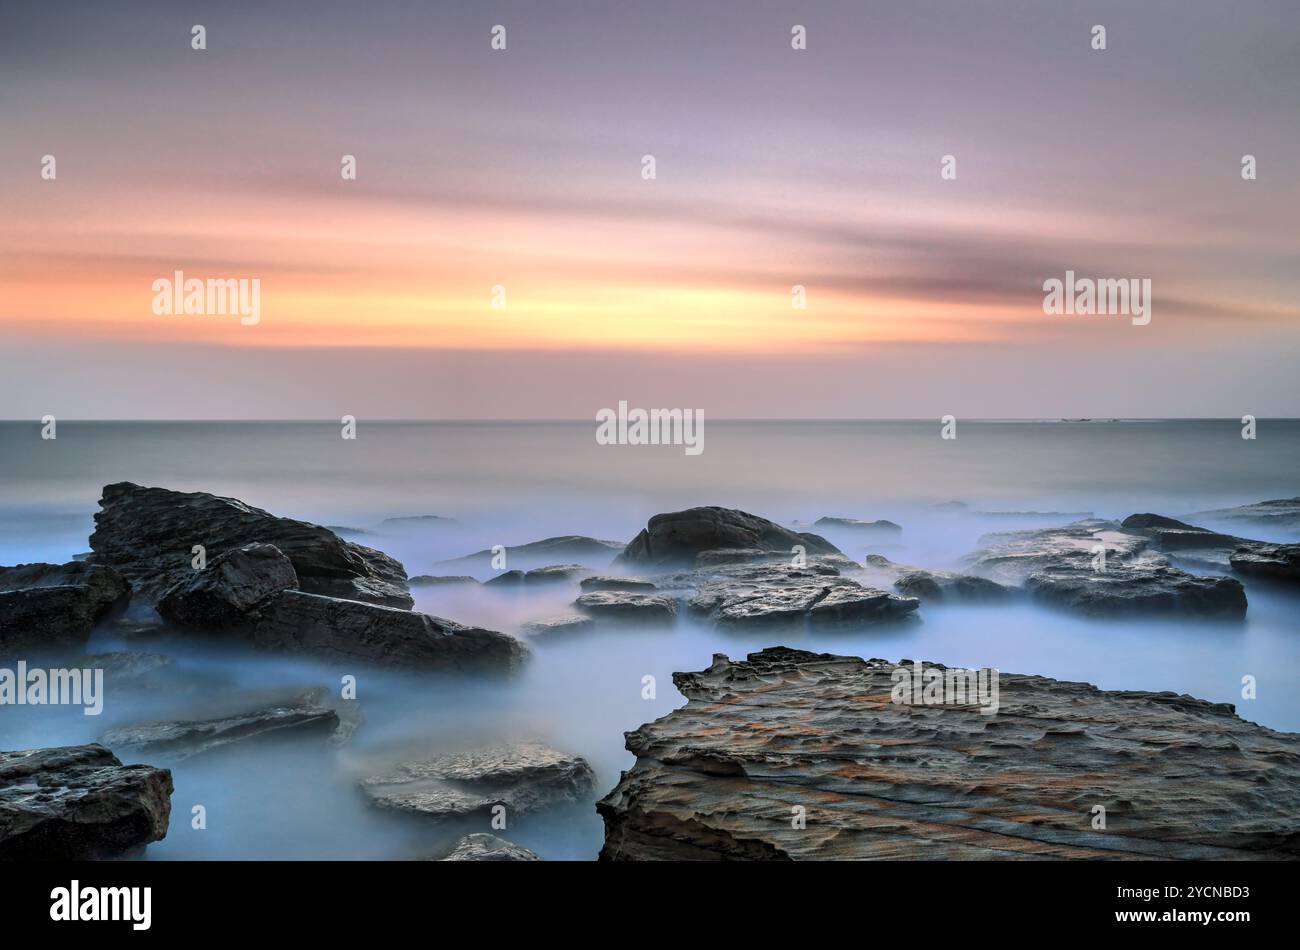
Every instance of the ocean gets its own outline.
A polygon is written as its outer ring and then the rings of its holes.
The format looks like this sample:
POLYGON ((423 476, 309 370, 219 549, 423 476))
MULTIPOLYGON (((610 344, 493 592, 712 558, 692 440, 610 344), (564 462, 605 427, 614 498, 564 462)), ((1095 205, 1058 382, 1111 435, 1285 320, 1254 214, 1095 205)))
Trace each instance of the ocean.
MULTIPOLYGON (((1244 440, 1238 420, 957 421, 957 439, 944 440, 938 421, 706 421, 703 454, 687 455, 681 446, 597 445, 594 422, 359 422, 356 440, 344 440, 336 423, 59 423, 55 440, 42 440, 39 422, 0 422, 0 564, 68 560, 86 550, 101 487, 116 481, 232 496, 275 513, 346 529, 345 537, 393 554, 411 574, 493 574, 437 562, 492 547, 574 534, 626 543, 654 513, 707 504, 740 508, 789 526, 826 516, 897 521, 904 528, 899 540, 884 545, 826 532, 851 558, 873 553, 924 567, 953 568, 985 532, 1060 525, 1088 514, 1111 519, 1148 511, 1171 516, 1300 494, 1300 420, 1260 420, 1257 439, 1244 440), (384 526, 384 520, 428 515, 441 519, 384 526)), ((463 830, 375 811, 358 792, 357 779, 406 756, 488 742, 536 739, 589 759, 603 794, 633 762, 622 734, 681 705, 670 674, 707 667, 714 652, 734 657, 775 644, 894 660, 906 658, 1087 681, 1108 689, 1170 690, 1237 705, 1240 716, 1275 729, 1300 732, 1300 698, 1292 684, 1300 663, 1300 595, 1246 583, 1250 607, 1244 623, 1177 620, 1089 620, 1039 607, 922 606, 919 622, 891 628, 775 635, 722 633, 684 618, 672 629, 600 631, 537 646, 525 674, 510 683, 420 675, 244 652, 180 639, 128 644, 107 628, 92 635, 91 650, 150 650, 174 657, 178 668, 222 695, 320 685, 336 689, 344 675, 355 675, 365 722, 351 743, 338 749, 308 740, 228 749, 171 765, 176 785, 171 830, 147 858, 400 858, 432 855, 463 830), (1241 698, 1243 676, 1256 677, 1257 699, 1241 698), (207 828, 192 828, 193 806, 202 806, 207 828), (646 676, 654 677, 655 696, 645 698, 646 676)), ((71 708, 0 708, 0 749, 90 742, 111 726, 151 718, 195 718, 207 698, 163 693, 109 697, 99 718, 71 708)), ((564 613, 576 589, 516 592, 460 586, 415 588, 416 610, 513 633, 527 621, 564 613)), ((589 804, 523 818, 501 833, 551 859, 593 860, 602 842, 602 823, 589 804)), ((1270 541, 1297 538, 1237 524, 1231 532, 1270 541)))

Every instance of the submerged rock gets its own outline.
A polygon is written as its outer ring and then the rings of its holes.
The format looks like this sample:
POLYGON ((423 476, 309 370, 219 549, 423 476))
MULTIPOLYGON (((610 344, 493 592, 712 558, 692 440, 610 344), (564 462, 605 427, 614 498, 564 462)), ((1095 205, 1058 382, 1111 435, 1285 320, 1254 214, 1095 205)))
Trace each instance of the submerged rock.
POLYGON ((542 860, 537 854, 526 848, 491 834, 483 833, 476 833, 463 836, 446 856, 436 859, 442 861, 538 861, 542 860))
POLYGON ((662 566, 693 565, 700 552, 745 549, 793 555, 795 547, 802 547, 807 555, 842 553, 834 545, 815 534, 794 532, 766 519, 739 510, 711 506, 659 514, 650 518, 647 526, 627 546, 619 560, 624 563, 662 566))
POLYGON ((223 553, 209 563, 205 569, 192 571, 191 575, 167 591, 157 603, 157 612, 169 621, 182 626, 211 631, 229 629, 244 625, 272 598, 284 590, 297 589, 298 579, 291 561, 275 546, 263 543, 253 543, 223 553))
POLYGON ((408 582, 411 587, 424 586, 478 585, 479 581, 474 577, 465 575, 453 576, 446 576, 419 575, 409 578, 408 582))
POLYGON ((595 774, 585 759, 536 743, 524 743, 442 755, 426 761, 401 763, 389 772, 366 779, 360 785, 371 801, 379 807, 441 819, 489 813, 494 805, 504 805, 509 816, 523 815, 559 805, 581 801, 594 791, 595 774))
MULTIPOLYGON (((561 562, 575 562, 583 565, 605 567, 625 547, 620 543, 595 539, 583 536, 559 536, 515 546, 504 547, 506 563, 514 567, 530 567, 561 562)), ((489 570, 498 554, 489 548, 463 557, 441 562, 446 565, 472 565, 489 570)))
POLYGON ((1268 527, 1283 531, 1300 530, 1300 497, 1270 500, 1231 508, 1202 511, 1189 517, 1214 521, 1244 522, 1268 527))
POLYGON ((882 519, 870 521, 849 518, 831 517, 823 517, 814 522, 814 528, 850 530, 858 533, 880 536, 896 536, 901 534, 903 528, 894 522, 882 519))
POLYGON ((209 562, 225 552, 254 542, 275 545, 292 563, 302 591, 405 608, 413 606, 403 565, 384 553, 342 539, 324 527, 274 515, 236 500, 202 492, 184 493, 123 482, 105 486, 90 541, 96 563, 112 565, 128 577, 136 594, 152 604, 175 585, 191 578, 192 546, 203 545, 209 562))
POLYGON ((145 765, 124 765, 107 748, 91 745, 0 753, 0 860, 35 861, 95 860, 138 855, 147 844, 164 838, 168 829, 173 785, 170 771, 145 765))
POLYGON ((914 598, 898 596, 841 576, 835 566, 815 559, 802 568, 781 562, 700 571, 688 607, 722 627, 832 625, 875 623, 899 619, 916 610, 919 602, 914 598))
POLYGON ((648 624, 671 624, 676 617, 678 603, 670 596, 623 591, 595 591, 582 594, 572 603, 575 608, 597 619, 648 624))
POLYGON ((0 568, 0 651, 38 647, 75 647, 84 645, 96 623, 116 604, 126 598, 130 588, 124 576, 112 568, 81 561, 75 561, 60 565, 36 563, 0 568))
POLYGON ((559 637, 571 634, 585 632, 595 628, 596 622, 593 617, 577 615, 566 615, 527 623, 521 628, 521 632, 531 640, 540 640, 559 637))
POLYGON ((982 577, 946 571, 924 569, 896 563, 880 555, 868 555, 863 561, 868 570, 882 571, 894 577, 893 585, 900 593, 930 603, 997 604, 1005 603, 1016 596, 1017 590, 982 577))
POLYGON ((584 592, 601 591, 617 591, 648 592, 656 590, 657 585, 648 579, 637 577, 606 575, 599 575, 584 578, 580 582, 580 587, 584 592))
POLYGON ((1300 544, 1271 544, 1257 542, 1252 545, 1238 548, 1230 555, 1229 562, 1232 569, 1242 574, 1280 581, 1300 582, 1300 544))
POLYGON ((997 713, 983 716, 974 705, 904 705, 891 702, 893 663, 774 647, 734 662, 718 654, 707 670, 672 677, 687 705, 626 735, 627 747, 638 759, 597 807, 607 829, 601 860, 1227 859, 1300 857, 1294 817, 1300 813, 1300 735, 1275 732, 1237 718, 1232 707, 1168 693, 1102 691, 1091 685, 1016 674, 1000 675, 997 713), (1106 808, 1106 830, 1092 829, 1096 805, 1106 808))
POLYGON ((1162 551, 1170 552, 1180 559, 1192 560, 1221 569, 1231 569, 1243 574, 1281 581, 1300 582, 1300 545, 1263 542, 1220 533, 1162 516, 1151 514, 1137 514, 1125 519, 1122 526, 1127 530, 1147 536, 1162 551))
POLYGON ((1233 578, 1196 576, 1170 565, 1168 558, 1152 549, 1152 540, 1111 521, 1087 520, 1056 528, 987 535, 979 541, 984 547, 965 558, 975 573, 1006 584, 1023 586, 1037 601, 1097 617, 1147 613, 1168 613, 1238 618, 1246 614, 1247 600, 1241 584, 1233 578))
POLYGON ((210 719, 144 722, 111 729, 102 736, 101 743, 114 750, 182 760, 235 743, 289 733, 330 737, 340 728, 340 718, 336 712, 322 704, 327 690, 318 688, 298 694, 287 701, 210 719))
POLYGON ((515 638, 498 632, 465 625, 417 612, 287 590, 274 597, 261 611, 259 619, 251 631, 252 641, 262 649, 438 670, 478 670, 511 672, 519 668, 527 656, 527 647, 515 638))
POLYGON ((523 585, 534 585, 578 580, 590 574, 590 570, 580 565, 572 564, 568 565, 551 565, 526 571, 518 570, 507 571, 484 582, 484 586, 505 587, 523 585))

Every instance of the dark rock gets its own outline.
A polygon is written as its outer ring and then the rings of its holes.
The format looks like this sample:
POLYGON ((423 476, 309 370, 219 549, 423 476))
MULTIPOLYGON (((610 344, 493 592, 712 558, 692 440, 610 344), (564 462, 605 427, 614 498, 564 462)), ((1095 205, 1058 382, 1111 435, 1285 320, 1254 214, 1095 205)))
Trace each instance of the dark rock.
POLYGON ((881 571, 892 577, 894 588, 903 594, 930 603, 955 602, 969 604, 1002 604, 1016 596, 1017 590, 978 576, 938 570, 931 570, 895 563, 880 555, 866 555, 864 565, 870 571, 881 571))
POLYGON ((594 791, 595 774, 584 758, 567 754, 537 743, 524 743, 442 755, 426 761, 402 763, 387 773, 365 779, 360 786, 372 802, 379 807, 422 815, 438 820, 489 813, 494 805, 504 805, 511 818, 584 799, 594 791))
POLYGON ((585 578, 580 581, 580 587, 584 592, 601 591, 620 591, 647 592, 656 590, 656 584, 644 578, 606 575, 598 575, 585 578))
POLYGON ((424 586, 476 585, 480 582, 476 578, 469 576, 444 576, 418 575, 410 578, 408 582, 411 587, 424 586))
POLYGON ((533 585, 578 580, 590 574, 590 570, 580 565, 571 564, 569 565, 554 565, 537 568, 528 571, 516 570, 507 571, 484 582, 485 586, 508 587, 526 584, 533 585))
POLYGON ((1191 549, 1210 548, 1234 548, 1244 540, 1215 532, 1167 517, 1149 513, 1131 515, 1119 525, 1124 531, 1143 536, 1151 540, 1156 549, 1166 552, 1176 552, 1191 549))
POLYGON ((210 719, 191 721, 159 721, 133 724, 112 729, 105 733, 100 742, 114 750, 181 760, 239 742, 291 733, 308 735, 331 736, 339 729, 340 719, 335 711, 321 704, 327 690, 320 688, 304 692, 284 702, 210 719))
POLYGON ((63 565, 36 563, 0 568, 0 651, 34 647, 75 647, 84 645, 96 623, 117 603, 127 597, 129 589, 126 579, 115 569, 85 562, 74 561, 63 565))
POLYGON ((190 578, 193 545, 204 545, 209 562, 228 551, 255 542, 273 544, 292 562, 302 591, 406 608, 413 605, 402 564, 381 552, 344 540, 322 526, 276 516, 233 499, 202 492, 186 493, 122 483, 105 486, 90 541, 95 562, 116 567, 128 577, 136 594, 152 604, 175 585, 190 578))
POLYGON ((582 594, 573 602, 573 606, 596 619, 603 620, 649 624, 671 624, 676 617, 677 607, 676 601, 669 596, 623 591, 595 591, 582 594))
POLYGON ((35 861, 89 860, 138 855, 148 843, 164 838, 168 828, 173 787, 170 771, 145 765, 124 766, 109 750, 97 744, 0 753, 0 860, 35 861))
POLYGON ((476 833, 463 836, 447 855, 436 860, 445 861, 538 861, 542 860, 538 855, 526 848, 491 834, 483 833, 476 833))
POLYGON ((749 549, 793 555, 795 546, 803 547, 808 555, 842 553, 834 545, 815 534, 793 532, 766 519, 739 510, 710 506, 654 515, 646 527, 628 545, 619 560, 625 563, 665 566, 694 564, 697 554, 720 549, 749 549))
POLYGON ((192 571, 190 575, 166 592, 157 603, 158 614, 175 624, 200 630, 219 631, 245 626, 269 600, 284 590, 297 589, 298 579, 291 561, 275 546, 263 543, 253 543, 225 552, 208 563, 205 569, 192 571))
POLYGON ((523 584, 525 580, 525 572, 521 570, 511 570, 495 576, 484 582, 484 586, 500 587, 508 587, 519 586, 523 584))
POLYGON ((699 572, 695 581, 695 593, 689 602, 690 609, 722 627, 832 625, 875 623, 899 619, 915 610, 919 604, 916 599, 897 596, 841 576, 835 566, 813 559, 804 568, 782 563, 744 565, 699 572))
POLYGON ((1300 544, 1270 544, 1263 542, 1256 542, 1251 545, 1239 547, 1230 557, 1230 566, 1239 573, 1279 581, 1300 582, 1300 544))
POLYGON ((824 529, 837 529, 850 530, 866 534, 894 536, 901 534, 903 527, 891 521, 883 520, 867 521, 849 518, 827 517, 821 517, 814 523, 814 527, 824 529))
POLYGON ((1232 707, 1168 693, 1102 691, 1093 686, 1036 676, 1000 674, 996 714, 983 716, 974 705, 910 705, 891 702, 893 663, 775 648, 733 662, 718 654, 707 670, 672 677, 688 704, 625 735, 636 763, 597 806, 607 829, 601 860, 1231 859, 1300 857, 1295 815, 1300 814, 1300 736, 1268 730, 1236 717, 1232 707), (1094 806, 1106 808, 1106 830, 1093 830, 1094 806), (804 827, 792 819, 804 808, 804 827))
POLYGON ((568 615, 559 617, 527 623, 521 628, 521 632, 531 640, 539 640, 559 637, 571 634, 584 632, 594 629, 596 625, 595 619, 589 616, 568 615))
MULTIPOLYGON (((573 562, 589 566, 605 567, 625 547, 617 542, 605 541, 582 536, 559 536, 521 545, 505 547, 506 565, 526 568, 561 562, 573 562)), ((495 554, 490 548, 456 559, 440 562, 446 565, 472 565, 487 569, 491 567, 495 554)))
POLYGON ((287 590, 272 599, 264 608, 250 635, 261 649, 440 670, 482 670, 508 672, 518 669, 527 657, 527 647, 514 637, 411 611, 287 590))

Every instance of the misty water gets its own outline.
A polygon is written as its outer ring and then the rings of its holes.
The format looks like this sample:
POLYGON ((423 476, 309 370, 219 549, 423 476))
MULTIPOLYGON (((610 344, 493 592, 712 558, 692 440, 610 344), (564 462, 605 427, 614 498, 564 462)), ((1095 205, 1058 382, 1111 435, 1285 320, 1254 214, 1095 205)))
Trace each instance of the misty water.
MULTIPOLYGON (((905 529, 897 544, 875 544, 829 530, 823 533, 859 562, 867 552, 924 567, 953 568, 985 532, 1060 525, 1088 513, 1117 519, 1144 510, 1173 516, 1300 494, 1300 422, 1262 421, 1258 440, 1242 440, 1236 421, 1184 421, 960 423, 956 441, 941 440, 938 422, 707 422, 703 455, 688 457, 679 446, 597 446, 592 423, 364 423, 355 442, 342 440, 339 425, 267 423, 59 423, 57 440, 44 441, 36 423, 0 423, 0 564, 67 560, 86 550, 101 487, 116 481, 232 496, 277 514, 355 530, 343 536, 398 557, 410 574, 496 574, 437 562, 492 547, 569 534, 626 542, 657 512, 710 504, 738 507, 790 526, 826 516, 894 520, 905 529), (381 527, 385 519, 422 515, 456 520, 381 527)), ((0 707, 0 749, 87 743, 115 725, 151 719, 193 718, 318 684, 336 692, 345 673, 356 676, 364 723, 351 742, 338 748, 308 736, 248 743, 178 762, 151 755, 149 764, 172 767, 175 785, 171 831, 146 851, 149 858, 402 858, 434 855, 465 831, 490 831, 485 820, 445 826, 380 811, 365 803, 356 781, 402 759, 497 741, 539 740, 590 761, 602 795, 632 763, 622 734, 683 704, 670 674, 707 667, 714 652, 736 657, 773 644, 893 660, 908 658, 1087 681, 1109 689, 1171 690, 1236 705, 1241 716, 1275 729, 1300 731, 1300 698, 1292 684, 1300 662, 1300 595, 1246 582, 1250 610, 1243 623, 1166 620, 1091 621, 1037 607, 921 607, 919 620, 902 626, 799 633, 723 634, 682 616, 673 628, 599 630, 533 646, 533 659, 516 679, 431 675, 271 655, 169 635, 128 641, 108 627, 94 633, 88 652, 140 650, 174 656, 177 669, 159 689, 110 689, 98 718, 69 707, 0 707), (1257 677, 1258 699, 1242 701, 1241 677, 1257 677), (194 804, 207 810, 207 830, 189 827, 194 804), (645 676, 656 677, 656 698, 642 698, 645 676)), ((524 591, 460 586, 416 587, 416 610, 512 633, 528 621, 568 613, 577 583, 524 591)), ((514 818, 502 834, 550 859, 593 859, 602 844, 602 824, 590 801, 575 807, 514 818)), ((1296 540, 1260 527, 1203 522, 1250 538, 1296 540)))

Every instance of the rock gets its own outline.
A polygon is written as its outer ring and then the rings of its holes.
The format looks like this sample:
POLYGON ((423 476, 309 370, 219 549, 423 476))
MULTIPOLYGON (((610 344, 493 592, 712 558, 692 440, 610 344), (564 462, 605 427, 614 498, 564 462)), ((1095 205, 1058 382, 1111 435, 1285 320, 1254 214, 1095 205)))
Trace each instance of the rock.
POLYGON ((1199 520, 1242 522, 1265 526, 1281 531, 1300 531, 1300 497, 1272 500, 1225 509, 1202 511, 1190 516, 1199 520))
POLYGON ((723 549, 749 549, 793 555, 795 546, 803 547, 808 555, 841 553, 834 545, 815 534, 795 533, 768 520, 739 510, 710 506, 654 515, 645 528, 629 543, 619 559, 622 563, 664 566, 693 564, 701 552, 723 549))
POLYGON ((1124 530, 1112 521, 1087 520, 1056 528, 987 535, 979 541, 984 547, 967 557, 973 572, 1005 584, 1022 585, 1037 601, 1093 616, 1114 616, 1136 613, 1173 613, 1237 619, 1245 614, 1247 603, 1243 587, 1233 578, 1195 576, 1171 566, 1165 556, 1151 550, 1152 542, 1147 536, 1124 530), (1094 551, 1099 547, 1105 550, 1104 571, 1094 568, 1094 551))
POLYGON ((829 625, 864 624, 900 619, 918 607, 917 599, 900 597, 841 576, 835 566, 814 560, 801 568, 784 563, 741 566, 698 573, 694 595, 689 602, 690 609, 722 627, 829 625))
POLYGON ((677 609, 676 601, 669 596, 623 591, 595 591, 582 594, 573 602, 573 606, 596 619, 647 624, 670 624, 675 620, 677 609))
POLYGON ((1239 573, 1278 581, 1300 582, 1300 544, 1268 544, 1261 541, 1248 546, 1239 547, 1230 557, 1230 567, 1239 573))
POLYGON ((585 632, 595 628, 596 623, 595 619, 589 616, 568 615, 559 617, 527 623, 521 628, 521 632, 531 640, 548 639, 576 633, 585 632))
POLYGON ((895 563, 880 555, 868 555, 863 559, 866 568, 892 575, 894 588, 904 595, 918 598, 921 602, 938 603, 993 604, 1004 603, 1016 596, 1016 590, 978 576, 945 571, 926 569, 895 563))
POLYGON ((584 592, 599 591, 618 591, 647 592, 656 590, 656 584, 644 578, 606 575, 597 575, 582 579, 579 586, 584 592))
MULTIPOLYGON (((585 565, 605 567, 624 547, 621 543, 600 540, 582 536, 559 536, 521 545, 504 547, 506 563, 524 568, 562 562, 574 562, 585 565)), ((489 569, 497 553, 488 549, 441 563, 447 565, 464 564, 489 569)))
POLYGON ((84 645, 96 623, 129 594, 129 587, 125 578, 113 568, 74 560, 64 565, 37 563, 0 568, 0 651, 37 647, 76 647, 84 645))
POLYGON ((155 721, 122 726, 107 731, 101 738, 102 743, 117 752, 129 751, 143 755, 163 757, 179 761, 235 743, 287 733, 310 735, 330 736, 339 728, 340 720, 336 712, 321 704, 327 690, 319 688, 304 692, 284 702, 209 719, 193 721, 155 721))
POLYGON ((298 579, 291 561, 275 546, 263 543, 252 543, 223 553, 208 563, 204 570, 196 570, 165 593, 157 604, 158 614, 178 625, 201 630, 218 631, 244 626, 269 600, 283 591, 298 588, 298 579))
POLYGON ((902 527, 892 521, 884 520, 867 521, 849 518, 827 517, 821 517, 814 523, 814 527, 824 529, 840 529, 881 536, 896 536, 902 533, 902 527))
POLYGON ((484 582, 485 586, 507 587, 526 584, 533 585, 577 580, 590 574, 588 569, 580 565, 569 564, 547 566, 526 571, 516 570, 507 571, 484 582))
POLYGON ((365 779, 360 786, 372 802, 379 807, 422 815, 438 820, 489 813, 494 805, 504 805, 508 815, 515 817, 584 799, 594 791, 595 774, 584 758, 564 753, 538 743, 524 743, 442 755, 429 760, 403 763, 384 774, 365 779))
POLYGON ((276 596, 263 609, 250 635, 257 646, 272 651, 309 654, 321 657, 400 665, 435 670, 480 670, 513 673, 527 657, 527 647, 514 637, 412 611, 288 590, 276 596))
POLYGON ((465 835, 456 844, 450 853, 437 860, 444 861, 538 861, 542 860, 538 855, 526 848, 491 834, 483 833, 465 835))
POLYGON ((774 647, 734 662, 718 654, 707 670, 672 677, 688 704, 626 735, 626 746, 638 759, 610 794, 596 804, 606 829, 602 860, 698 860, 1275 859, 1300 857, 1295 817, 1300 811, 1300 736, 1266 729, 1236 717, 1232 707, 1168 693, 1102 691, 1091 685, 1016 674, 1000 674, 997 713, 983 716, 973 705, 904 705, 891 702, 893 663, 774 647), (1093 831, 1093 807, 1106 807, 1107 828, 1093 831), (794 806, 805 808, 805 828, 791 821, 794 806))
POLYGON ((1180 560, 1190 560, 1219 569, 1231 569, 1243 574, 1281 581, 1300 581, 1300 545, 1263 542, 1220 533, 1162 516, 1151 514, 1137 514, 1124 520, 1123 528, 1148 537, 1160 550, 1174 553, 1180 560))
POLYGON ((476 578, 469 576, 442 576, 418 575, 410 578, 408 582, 411 587, 424 586, 476 585, 480 582, 476 578))
POLYGON ((394 529, 406 529, 424 527, 434 527, 455 525, 458 523, 456 519, 437 515, 422 515, 420 516, 408 516, 384 519, 381 523, 381 528, 394 529))
POLYGON ((256 542, 274 545, 292 562, 302 591, 406 608, 413 606, 402 565, 382 552, 343 540, 324 527, 297 520, 277 517, 243 502, 202 492, 184 493, 123 482, 105 486, 90 541, 95 562, 116 567, 129 579, 136 594, 152 604, 175 585, 190 578, 193 545, 204 545, 209 563, 226 551, 256 542))
POLYGON ((147 844, 164 838, 168 829, 173 784, 170 771, 145 765, 124 766, 107 748, 97 745, 0 752, 0 860, 33 861, 74 861, 133 856, 141 852, 147 844))

